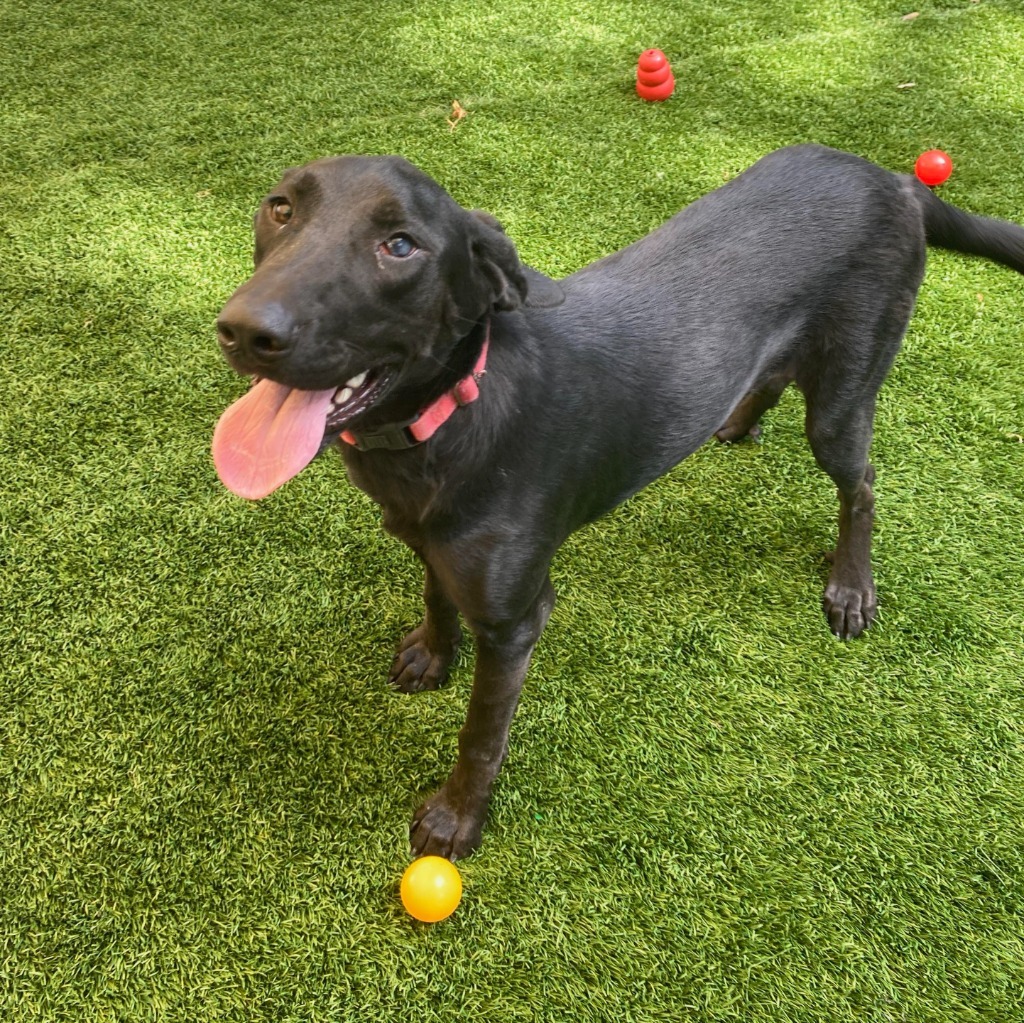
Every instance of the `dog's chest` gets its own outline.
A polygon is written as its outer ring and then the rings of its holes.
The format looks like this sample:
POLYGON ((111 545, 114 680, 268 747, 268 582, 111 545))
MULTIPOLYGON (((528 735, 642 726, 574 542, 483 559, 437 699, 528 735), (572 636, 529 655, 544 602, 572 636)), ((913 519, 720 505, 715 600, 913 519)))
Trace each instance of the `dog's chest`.
POLYGON ((384 529, 415 549, 421 548, 428 538, 436 534, 451 503, 448 499, 453 483, 444 476, 429 470, 422 459, 416 458, 413 452, 380 452, 367 456, 343 450, 350 481, 381 507, 384 529))

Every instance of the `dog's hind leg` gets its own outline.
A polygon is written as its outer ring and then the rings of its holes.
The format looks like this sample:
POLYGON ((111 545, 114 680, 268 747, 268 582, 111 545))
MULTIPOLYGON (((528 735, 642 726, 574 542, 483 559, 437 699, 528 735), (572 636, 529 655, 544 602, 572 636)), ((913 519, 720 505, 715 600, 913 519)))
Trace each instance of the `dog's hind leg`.
POLYGON ((448 672, 457 652, 462 636, 457 609, 446 594, 430 566, 426 565, 424 596, 426 611, 423 622, 403 639, 391 665, 388 682, 392 687, 402 692, 410 693, 437 689, 447 680, 448 672))
POLYGON ((867 460, 872 436, 875 398, 847 405, 844 401, 824 404, 820 390, 808 398, 806 432, 817 462, 837 486, 840 506, 838 538, 823 599, 823 608, 833 634, 842 639, 856 638, 870 625, 877 614, 877 598, 871 563, 872 530, 874 518, 874 469, 867 460))
POLYGON ((731 413, 727 421, 715 434, 718 441, 729 442, 741 440, 749 436, 756 439, 760 434, 760 418, 778 403, 783 392, 793 378, 790 373, 775 373, 760 381, 740 402, 731 413))
POLYGON ((908 235, 901 255, 894 244, 888 256, 887 280, 876 281, 873 270, 864 276, 847 280, 818 336, 816 349, 806 350, 795 381, 806 399, 806 433, 816 461, 837 486, 840 506, 838 537, 822 605, 833 634, 842 639, 855 638, 871 625, 877 614, 877 598, 871 562, 875 470, 869 461, 877 396, 899 350, 924 270, 924 249, 908 235))

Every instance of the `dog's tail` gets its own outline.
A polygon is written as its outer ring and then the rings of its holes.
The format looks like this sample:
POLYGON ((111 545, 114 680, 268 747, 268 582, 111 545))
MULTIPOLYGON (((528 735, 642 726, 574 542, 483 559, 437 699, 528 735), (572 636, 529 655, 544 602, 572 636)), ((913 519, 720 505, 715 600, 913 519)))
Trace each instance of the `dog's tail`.
POLYGON ((926 238, 929 245, 987 258, 1000 263, 1024 274, 1024 227, 1006 221, 969 214, 941 200, 926 186, 912 179, 916 187, 923 214, 926 238))

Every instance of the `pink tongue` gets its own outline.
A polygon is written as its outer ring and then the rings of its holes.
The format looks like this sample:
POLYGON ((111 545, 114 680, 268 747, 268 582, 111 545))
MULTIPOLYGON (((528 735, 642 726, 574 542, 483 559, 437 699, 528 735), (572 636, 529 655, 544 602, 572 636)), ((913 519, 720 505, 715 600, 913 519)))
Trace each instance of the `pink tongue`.
POLYGON ((215 429, 212 446, 213 459, 218 475, 227 488, 240 497, 256 500, 265 497, 301 471, 315 457, 323 440, 326 418, 335 390, 307 391, 287 387, 269 380, 261 380, 223 413, 215 429))

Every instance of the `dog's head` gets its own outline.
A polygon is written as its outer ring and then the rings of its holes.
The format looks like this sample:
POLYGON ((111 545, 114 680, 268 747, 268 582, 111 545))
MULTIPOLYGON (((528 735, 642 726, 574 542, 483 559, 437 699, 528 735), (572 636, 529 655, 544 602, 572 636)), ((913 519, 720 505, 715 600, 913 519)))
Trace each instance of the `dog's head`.
POLYGON ((299 471, 334 435, 401 396, 414 401, 445 380, 461 342, 489 313, 513 310, 525 304, 552 305, 562 300, 559 286, 521 264, 514 245, 491 215, 459 206, 436 181, 401 158, 345 156, 321 160, 288 171, 260 205, 255 217, 255 271, 227 302, 217 321, 219 342, 232 368, 261 381, 223 417, 215 435, 214 455, 223 480, 242 496, 262 496, 299 471))

